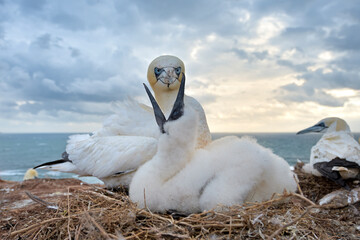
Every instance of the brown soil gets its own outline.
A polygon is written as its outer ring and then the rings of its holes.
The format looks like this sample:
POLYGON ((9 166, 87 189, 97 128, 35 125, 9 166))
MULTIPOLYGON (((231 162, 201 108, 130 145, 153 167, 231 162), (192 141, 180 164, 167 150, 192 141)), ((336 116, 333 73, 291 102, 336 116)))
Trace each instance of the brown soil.
MULTIPOLYGON (((211 211, 185 216, 152 213, 147 210, 137 208, 135 204, 131 202, 125 193, 114 193, 106 190, 100 185, 89 185, 75 179, 40 179, 18 182, 0 181, 0 239, 170 239, 210 239, 319 239, 360 239, 360 203, 342 207, 316 205, 318 200, 328 193, 340 188, 332 182, 320 177, 316 177, 301 173, 297 168, 300 190, 298 194, 285 194, 281 196, 276 196, 271 200, 266 202, 249 204, 227 208, 222 212, 211 211), (35 196, 35 201, 30 199, 26 192, 30 193, 30 197, 35 196), (58 209, 50 208, 57 205, 58 209)), ((353 189, 359 185, 348 182, 353 189)))

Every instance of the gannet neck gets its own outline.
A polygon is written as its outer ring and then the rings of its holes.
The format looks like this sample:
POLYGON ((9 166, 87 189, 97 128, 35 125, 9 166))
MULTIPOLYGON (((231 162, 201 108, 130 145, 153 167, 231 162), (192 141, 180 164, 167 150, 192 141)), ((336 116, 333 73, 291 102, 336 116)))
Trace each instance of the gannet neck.
POLYGON ((153 90, 155 94, 155 98, 164 114, 166 118, 168 118, 171 111, 176 98, 177 97, 178 89, 176 90, 171 90, 159 93, 159 92, 154 89, 153 90))
POLYGON ((195 150, 197 131, 197 125, 198 117, 195 111, 190 108, 186 108, 182 117, 177 120, 167 122, 164 126, 165 133, 161 135, 159 139, 157 152, 153 160, 153 161, 159 170, 158 176, 164 181, 170 178, 176 174, 188 163, 192 156, 195 150))
MULTIPOLYGON (((211 142, 211 136, 206 117, 204 110, 199 102, 195 99, 189 96, 185 95, 185 105, 191 106, 193 110, 195 110, 198 114, 197 142, 196 148, 202 148, 211 142)), ((155 98, 164 114, 167 119, 172 109, 172 105, 175 101, 178 90, 173 91, 158 93, 155 90, 155 98)))

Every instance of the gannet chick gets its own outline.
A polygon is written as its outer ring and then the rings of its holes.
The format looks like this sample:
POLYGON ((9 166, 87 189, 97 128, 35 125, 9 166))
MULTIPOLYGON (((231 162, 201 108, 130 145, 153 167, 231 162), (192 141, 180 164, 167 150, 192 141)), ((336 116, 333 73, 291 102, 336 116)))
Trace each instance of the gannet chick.
POLYGON ((360 145, 354 138, 347 123, 342 119, 334 117, 330 117, 322 120, 313 126, 298 132, 297 134, 302 134, 312 132, 324 133, 321 139, 311 148, 310 163, 303 165, 303 171, 309 173, 319 176, 324 176, 334 181, 343 187, 348 188, 348 187, 343 179, 354 178, 360 179, 360 145))
POLYGON ((271 198, 274 193, 282 193, 285 189, 290 192, 296 190, 296 182, 287 162, 267 149, 248 138, 226 137, 213 141, 204 148, 196 149, 197 127, 198 116, 193 108, 184 103, 184 94, 185 78, 181 83, 179 92, 170 115, 167 120, 146 86, 145 87, 153 107, 156 121, 162 134, 159 138, 157 152, 153 158, 140 166, 134 176, 130 185, 129 193, 131 200, 137 203, 140 208, 146 207, 152 211, 159 212, 165 212, 170 209, 187 214, 212 209, 220 204, 227 206, 253 201, 263 201, 271 198))
MULTIPOLYGON (((157 140, 160 135, 157 124, 153 121, 153 109, 130 98, 122 102, 119 102, 114 105, 116 114, 112 115, 105 120, 102 128, 95 132, 91 135, 87 134, 73 135, 69 137, 66 148, 66 152, 63 153, 62 159, 38 165, 36 168, 74 173, 83 176, 95 176, 104 182, 107 188, 115 188, 121 186, 128 187, 134 173, 139 166, 153 157, 157 149, 157 140)), ((181 80, 185 75, 185 67, 183 62, 175 56, 165 55, 154 59, 150 64, 148 68, 147 75, 148 81, 152 87, 156 98, 165 114, 169 115, 171 110, 172 104, 175 100, 180 84, 181 80)), ((196 148, 201 148, 207 145, 211 140, 211 135, 207 123, 205 113, 200 103, 191 97, 185 95, 185 101, 187 105, 191 106, 195 109, 199 119, 197 127, 198 131, 196 143, 196 148)))
POLYGON ((23 179, 24 181, 27 180, 34 179, 38 178, 38 173, 35 169, 31 168, 27 170, 25 174, 23 179))

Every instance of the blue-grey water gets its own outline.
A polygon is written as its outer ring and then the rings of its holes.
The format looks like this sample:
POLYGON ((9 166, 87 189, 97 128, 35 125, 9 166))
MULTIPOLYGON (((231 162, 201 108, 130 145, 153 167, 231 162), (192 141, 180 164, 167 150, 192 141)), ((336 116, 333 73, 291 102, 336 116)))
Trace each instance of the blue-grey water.
MULTIPOLYGON (((70 134, 66 133, 46 134, 8 134, 2 133, 0 136, 0 179, 8 180, 21 181, 27 169, 48 161, 60 159, 61 155, 65 148, 67 139, 70 134)), ((245 134, 213 133, 213 140, 228 135, 246 136, 251 136, 257 139, 258 143, 268 148, 272 149, 274 153, 282 157, 292 165, 298 160, 308 162, 309 160, 311 147, 320 139, 321 134, 313 134, 295 135, 295 133, 249 133, 245 134)), ((79 178, 73 174, 42 170, 38 170, 39 177, 60 178, 72 177, 79 178)), ((96 178, 82 177, 81 180, 92 183, 100 182, 96 178)), ((354 133, 355 139, 359 139, 360 133, 354 133)))

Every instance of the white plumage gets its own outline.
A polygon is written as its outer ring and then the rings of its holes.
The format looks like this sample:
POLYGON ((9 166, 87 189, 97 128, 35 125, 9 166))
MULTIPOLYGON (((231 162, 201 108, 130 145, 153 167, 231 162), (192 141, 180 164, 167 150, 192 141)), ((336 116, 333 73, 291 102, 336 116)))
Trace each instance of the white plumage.
POLYGON ((302 134, 310 132, 325 132, 319 141, 311 148, 310 162, 304 165, 303 170, 306 172, 319 176, 324 175, 332 179, 325 171, 329 172, 330 175, 333 171, 337 171, 343 179, 356 177, 359 172, 358 168, 356 168, 356 163, 360 167, 360 145, 354 138, 347 123, 342 119, 334 117, 326 118, 320 121, 312 127, 305 129, 296 134, 302 134), (355 168, 350 167, 348 166, 355 165, 355 168), (329 168, 326 171, 325 167, 329 168), (335 163, 334 159, 337 159, 335 163))
POLYGON ((117 136, 95 137, 87 136, 88 138, 79 140, 78 137, 86 137, 86 136, 76 135, 70 137, 66 149, 73 162, 76 167, 76 171, 73 172, 80 175, 89 175, 94 176, 102 180, 108 188, 119 186, 119 180, 122 186, 128 186, 134 171, 142 164, 151 158, 156 153, 157 145, 157 140, 151 137, 133 136, 117 136))
MULTIPOLYGON (((268 199, 275 193, 282 193, 284 189, 291 191, 296 191, 296 182, 287 162, 267 149, 257 144, 255 140, 247 138, 227 137, 216 140, 201 149, 196 149, 197 127, 198 116, 192 107, 185 104, 185 109, 183 115, 177 119, 171 115, 164 125, 165 133, 160 136, 156 155, 139 168, 135 174, 131 183, 129 192, 131 200, 137 202, 140 207, 146 207, 153 211, 164 212, 170 209, 189 214, 213 208, 220 204, 228 206, 249 201, 260 201, 268 199)), ((173 111, 177 113, 182 112, 178 109, 173 111)))
MULTIPOLYGON (((153 157, 157 149, 157 140, 160 135, 159 129, 153 119, 153 109, 130 98, 122 102, 114 103, 114 111, 116 112, 105 120, 102 128, 95 132, 91 136, 87 134, 76 135, 70 136, 66 148, 66 153, 63 161, 55 161, 36 166, 40 168, 65 172, 70 172, 85 176, 94 176, 102 180, 108 188, 123 186, 128 186, 134 173, 139 166, 153 157)), ((175 100, 181 80, 185 73, 185 68, 183 62, 175 56, 161 56, 152 61, 148 69, 148 80, 151 85, 163 111, 168 115, 175 100)), ((211 137, 204 111, 200 104, 192 97, 186 96, 185 100, 187 104, 193 106, 201 120, 199 121, 197 147, 203 147, 211 141, 211 137)))

